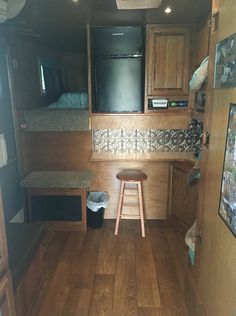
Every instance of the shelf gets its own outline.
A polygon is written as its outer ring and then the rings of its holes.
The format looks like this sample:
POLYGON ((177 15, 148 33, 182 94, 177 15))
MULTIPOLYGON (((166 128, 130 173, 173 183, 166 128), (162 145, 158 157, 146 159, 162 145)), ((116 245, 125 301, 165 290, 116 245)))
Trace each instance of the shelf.
POLYGON ((185 108, 173 108, 164 110, 156 109, 158 110, 152 109, 148 109, 148 114, 155 115, 159 115, 163 114, 168 115, 177 115, 190 114, 190 112, 188 108, 187 107, 185 108))
POLYGON ((136 112, 128 113, 129 112, 123 113, 90 113, 91 118, 92 117, 101 116, 140 116, 149 116, 153 115, 160 116, 186 115, 190 115, 190 112, 188 108, 184 109, 180 109, 162 110, 149 110, 145 113, 134 113, 136 112))

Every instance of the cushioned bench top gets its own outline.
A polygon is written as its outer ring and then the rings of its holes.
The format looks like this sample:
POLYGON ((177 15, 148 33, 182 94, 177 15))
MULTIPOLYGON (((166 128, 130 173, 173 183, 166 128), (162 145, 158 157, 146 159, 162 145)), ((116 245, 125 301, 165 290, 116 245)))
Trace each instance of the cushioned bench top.
POLYGON ((58 131, 89 131, 89 115, 88 110, 74 110, 70 109, 62 110, 42 108, 33 109, 24 111, 24 117, 25 129, 26 131, 35 132, 58 131))
POLYGON ((6 227, 8 246, 9 259, 9 263, 12 274, 13 284, 14 288, 17 286, 21 278, 26 271, 37 250, 42 239, 44 233, 44 229, 45 225, 38 223, 7 223, 6 227))
POLYGON ((54 188, 58 189, 62 188, 72 189, 89 188, 92 177, 92 173, 89 171, 37 171, 33 171, 22 180, 21 186, 27 188, 54 188))

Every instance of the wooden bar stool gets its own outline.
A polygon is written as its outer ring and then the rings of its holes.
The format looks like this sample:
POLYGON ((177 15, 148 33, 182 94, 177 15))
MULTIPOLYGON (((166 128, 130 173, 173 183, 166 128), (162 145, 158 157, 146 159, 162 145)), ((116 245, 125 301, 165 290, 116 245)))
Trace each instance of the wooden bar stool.
POLYGON ((142 237, 145 237, 144 214, 143 192, 142 187, 142 182, 147 179, 147 175, 141 171, 135 170, 124 170, 126 171, 119 172, 116 176, 121 182, 120 188, 120 192, 118 204, 117 215, 115 229, 115 235, 118 235, 119 223, 121 219, 141 219, 141 229, 142 237), (123 213, 123 208, 127 208, 131 209, 138 208, 139 211, 138 214, 128 213, 123 213), (133 199, 136 201, 125 201, 129 199, 133 199))

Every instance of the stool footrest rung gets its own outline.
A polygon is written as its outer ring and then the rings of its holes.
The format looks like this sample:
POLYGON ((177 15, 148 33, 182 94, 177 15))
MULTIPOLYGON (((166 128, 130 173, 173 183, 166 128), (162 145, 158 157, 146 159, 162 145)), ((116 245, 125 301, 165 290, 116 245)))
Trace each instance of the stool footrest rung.
POLYGON ((123 203, 122 209, 126 207, 130 208, 135 207, 137 207, 135 208, 139 207, 139 203, 123 203))
POLYGON ((140 215, 128 214, 121 214, 120 217, 122 219, 140 219, 141 218, 140 215))

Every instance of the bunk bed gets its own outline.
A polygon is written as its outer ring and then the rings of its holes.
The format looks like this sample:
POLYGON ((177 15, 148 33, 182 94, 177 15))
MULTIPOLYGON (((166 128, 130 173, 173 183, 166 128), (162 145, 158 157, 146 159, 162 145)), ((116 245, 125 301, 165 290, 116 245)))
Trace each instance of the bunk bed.
POLYGON ((89 115, 88 108, 87 93, 65 93, 55 102, 46 107, 35 108, 23 111, 21 122, 21 126, 25 131, 34 132, 67 131, 89 131, 89 115))

